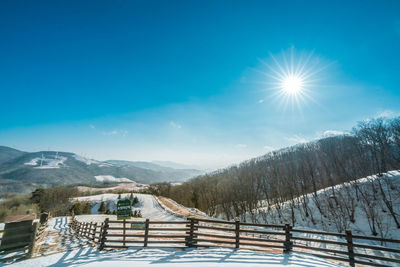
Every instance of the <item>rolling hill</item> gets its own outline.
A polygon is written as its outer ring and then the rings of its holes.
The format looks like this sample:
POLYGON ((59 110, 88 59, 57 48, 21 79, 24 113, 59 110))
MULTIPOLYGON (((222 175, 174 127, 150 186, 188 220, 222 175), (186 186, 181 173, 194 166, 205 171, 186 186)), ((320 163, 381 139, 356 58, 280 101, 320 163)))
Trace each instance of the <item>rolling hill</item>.
POLYGON ((82 157, 76 154, 68 152, 45 151, 35 152, 26 152, 3 146, 0 146, 0 193, 8 192, 27 193, 39 187, 48 187, 54 185, 77 184, 88 184, 93 185, 106 182, 126 182, 133 181, 146 184, 157 182, 180 182, 202 173, 202 171, 193 169, 175 169, 161 166, 155 163, 122 161, 115 160, 105 161, 99 161, 82 157))

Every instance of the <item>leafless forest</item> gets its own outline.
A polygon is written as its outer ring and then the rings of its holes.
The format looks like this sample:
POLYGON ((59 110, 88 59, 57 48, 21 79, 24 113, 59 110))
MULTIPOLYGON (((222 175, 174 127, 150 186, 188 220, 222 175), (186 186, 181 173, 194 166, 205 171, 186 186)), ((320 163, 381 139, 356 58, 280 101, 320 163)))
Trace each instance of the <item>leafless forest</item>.
POLYGON ((172 186, 166 183, 152 185, 153 193, 169 197, 186 206, 197 208, 212 216, 217 216, 229 220, 237 217, 243 220, 267 222, 273 220, 288 221, 295 226, 299 217, 317 224, 317 214, 328 219, 335 226, 336 230, 341 232, 351 223, 355 223, 357 213, 367 221, 372 234, 384 236, 388 229, 384 227, 385 220, 389 218, 390 223, 400 229, 400 217, 397 205, 400 198, 400 184, 384 176, 378 179, 367 179, 361 184, 355 180, 375 174, 379 176, 388 171, 400 169, 400 117, 392 119, 379 118, 358 123, 352 130, 351 134, 326 138, 272 152, 265 155, 213 173, 197 177, 179 186, 172 186), (334 186, 345 183, 341 191, 334 186), (289 210, 289 216, 284 215, 282 209, 289 210), (316 193, 320 189, 324 189, 325 194, 316 193), (382 218, 382 213, 386 214, 385 219, 382 218))

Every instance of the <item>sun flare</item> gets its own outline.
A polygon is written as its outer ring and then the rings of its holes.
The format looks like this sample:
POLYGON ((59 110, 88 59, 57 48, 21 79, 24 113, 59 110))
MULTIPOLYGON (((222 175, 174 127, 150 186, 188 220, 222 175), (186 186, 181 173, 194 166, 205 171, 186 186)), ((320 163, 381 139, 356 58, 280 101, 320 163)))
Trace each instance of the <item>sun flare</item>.
POLYGON ((282 83, 282 90, 287 94, 292 95, 296 94, 301 93, 303 85, 303 79, 302 81, 301 77, 292 75, 285 78, 282 83))
POLYGON ((288 107, 297 107, 300 111, 305 104, 306 106, 309 100, 318 104, 312 95, 315 93, 316 87, 321 85, 317 83, 322 80, 322 75, 321 71, 325 69, 328 65, 322 66, 320 58, 316 57, 313 57, 313 52, 310 53, 302 52, 296 55, 294 47, 293 47, 288 51, 282 51, 282 54, 277 56, 270 54, 272 59, 271 63, 260 60, 268 68, 268 72, 261 71, 261 73, 267 77, 265 83, 269 86, 265 89, 273 92, 270 96, 279 101, 277 103, 285 109, 288 107))

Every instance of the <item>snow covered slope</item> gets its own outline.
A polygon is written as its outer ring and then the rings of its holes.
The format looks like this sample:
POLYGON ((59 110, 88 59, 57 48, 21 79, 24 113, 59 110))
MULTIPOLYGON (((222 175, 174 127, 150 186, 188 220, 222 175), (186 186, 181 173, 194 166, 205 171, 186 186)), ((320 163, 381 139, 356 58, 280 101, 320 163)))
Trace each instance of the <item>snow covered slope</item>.
POLYGON ((135 182, 127 178, 115 178, 114 176, 110 175, 97 175, 99 176, 94 176, 97 182, 128 182, 135 182))
POLYGON ((350 229, 357 234, 370 236, 373 235, 373 228, 375 226, 376 236, 385 238, 400 239, 400 230, 396 225, 392 215, 389 211, 387 204, 392 205, 394 214, 400 219, 400 171, 391 171, 381 177, 375 175, 359 179, 355 181, 320 190, 315 194, 311 194, 278 204, 269 207, 263 207, 255 211, 253 215, 248 214, 247 219, 250 221, 255 219, 261 222, 281 224, 287 222, 298 228, 304 227, 305 228, 316 229, 333 232, 344 232, 345 229, 350 229))
MULTIPOLYGON (((134 194, 134 196, 137 196, 140 202, 133 208, 141 211, 143 218, 148 218, 152 220, 174 221, 178 220, 182 220, 182 218, 171 213, 166 211, 158 202, 153 195, 145 194, 134 194)), ((101 194, 92 196, 80 197, 73 199, 76 201, 86 201, 91 203, 91 208, 92 214, 97 214, 102 200, 112 213, 112 211, 116 210, 118 199, 119 194, 101 194)), ((81 219, 88 218, 94 219, 99 216, 82 215, 77 218, 81 219)), ((121 194, 121 198, 130 198, 130 193, 125 194, 121 194)), ((109 217, 115 217, 115 215, 106 215, 109 217)))

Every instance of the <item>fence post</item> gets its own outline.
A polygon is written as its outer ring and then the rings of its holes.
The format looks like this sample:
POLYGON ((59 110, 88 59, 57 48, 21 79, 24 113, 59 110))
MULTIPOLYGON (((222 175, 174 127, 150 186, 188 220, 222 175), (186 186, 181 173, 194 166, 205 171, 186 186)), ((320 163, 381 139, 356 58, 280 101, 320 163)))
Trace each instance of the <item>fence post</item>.
POLYGON ((349 262, 350 266, 354 267, 355 266, 354 249, 353 245, 352 234, 351 230, 348 229, 344 232, 346 232, 346 238, 348 250, 349 256, 349 262))
POLYGON ((80 222, 79 230, 80 228, 79 235, 82 236, 83 236, 84 228, 84 222, 80 222))
POLYGON ((80 222, 79 225, 79 235, 82 236, 83 230, 83 222, 80 222))
POLYGON ((99 244, 100 243, 102 238, 102 234, 104 226, 104 222, 102 222, 100 226, 99 236, 98 239, 99 244))
POLYGON ((149 227, 149 219, 146 219, 145 223, 145 227, 144 240, 144 247, 147 247, 148 243, 148 239, 149 227))
POLYGON ((235 221, 235 233, 236 237, 235 244, 235 248, 239 248, 240 234, 240 222, 237 218, 235 221))
POLYGON ((189 227, 190 227, 189 230, 189 236, 187 238, 186 242, 186 246, 191 247, 193 247, 194 243, 194 233, 195 227, 194 229, 195 222, 194 218, 187 218, 190 220, 189 227))
POLYGON ((29 246, 28 255, 27 253, 27 258, 31 258, 33 256, 34 248, 36 241, 36 234, 38 227, 38 222, 34 222, 32 226, 31 241, 29 246))
POLYGON ((106 218, 104 222, 103 230, 101 236, 100 245, 99 250, 103 250, 104 246, 105 246, 107 231, 109 227, 109 218, 106 218))
POLYGON ((88 238, 89 238, 89 234, 91 225, 92 224, 88 222, 86 225, 85 237, 88 238))
POLYGON ((195 231, 198 231, 198 227, 199 221, 195 219, 192 221, 194 221, 193 226, 193 234, 191 242, 192 240, 192 247, 195 247, 197 245, 197 241, 198 235, 195 231))
POLYGON ((98 222, 94 223, 93 233, 92 234, 92 241, 95 242, 95 239, 97 227, 97 223, 98 222))
POLYGON ((90 222, 87 234, 87 237, 90 241, 92 233, 92 228, 93 224, 94 223, 90 222))
POLYGON ((126 238, 125 233, 126 235, 126 219, 123 219, 123 246, 126 246, 126 241, 125 243, 126 238))
POLYGON ((88 234, 88 238, 92 240, 93 240, 93 226, 96 224, 92 222, 90 224, 90 230, 88 234))
POLYGON ((83 222, 82 227, 82 232, 81 233, 82 237, 85 237, 86 227, 86 222, 83 222))
POLYGON ((289 253, 292 249, 293 242, 291 241, 292 233, 291 235, 290 231, 292 227, 288 224, 285 224, 284 228, 285 232, 284 253, 289 253))

